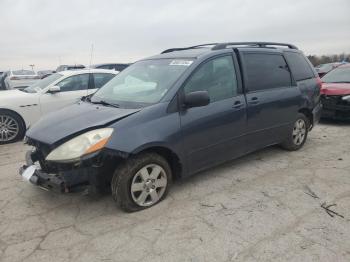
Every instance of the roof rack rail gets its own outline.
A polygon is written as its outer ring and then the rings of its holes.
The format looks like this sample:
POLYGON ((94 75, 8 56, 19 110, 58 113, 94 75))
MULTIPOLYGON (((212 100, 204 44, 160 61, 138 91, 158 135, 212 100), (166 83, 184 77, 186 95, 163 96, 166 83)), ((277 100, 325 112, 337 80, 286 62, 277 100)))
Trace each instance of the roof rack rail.
POLYGON ((283 43, 269 42, 229 42, 225 43, 220 43, 216 45, 211 49, 214 50, 218 50, 227 48, 227 46, 235 46, 240 45, 245 46, 258 47, 277 46, 282 46, 287 47, 291 49, 298 49, 295 45, 283 43))
POLYGON ((194 46, 179 48, 173 48, 167 49, 161 52, 161 54, 168 53, 176 51, 179 51, 186 50, 199 48, 212 45, 215 46, 219 45, 219 43, 210 43, 208 44, 203 44, 194 46))

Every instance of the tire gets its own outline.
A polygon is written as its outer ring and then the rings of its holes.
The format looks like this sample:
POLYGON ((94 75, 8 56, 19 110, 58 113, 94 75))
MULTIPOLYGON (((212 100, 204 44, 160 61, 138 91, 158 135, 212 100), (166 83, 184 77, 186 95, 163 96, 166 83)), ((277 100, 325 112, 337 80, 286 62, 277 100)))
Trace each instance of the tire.
POLYGON ((19 140, 23 138, 25 133, 25 125, 23 121, 20 116, 13 112, 8 110, 0 110, 0 144, 6 144, 14 142, 19 140))
POLYGON ((289 130, 288 138, 281 144, 282 148, 283 148, 290 151, 294 151, 298 150, 303 147, 305 143, 307 138, 310 125, 310 122, 308 118, 303 114, 299 113, 290 131, 289 130))
POLYGON ((111 189, 113 198, 121 209, 128 212, 133 212, 148 208, 157 204, 165 198, 171 185, 172 177, 171 169, 167 161, 161 156, 155 153, 143 153, 127 160, 115 170, 111 183, 111 189))

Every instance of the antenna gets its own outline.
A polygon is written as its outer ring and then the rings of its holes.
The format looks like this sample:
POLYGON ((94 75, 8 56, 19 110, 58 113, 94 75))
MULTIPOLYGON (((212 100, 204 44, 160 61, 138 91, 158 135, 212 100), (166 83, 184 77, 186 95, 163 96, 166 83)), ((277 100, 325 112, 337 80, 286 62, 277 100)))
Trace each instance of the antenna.
MULTIPOLYGON (((91 79, 90 76, 91 76, 90 73, 92 61, 93 56, 94 46, 92 43, 91 45, 90 59, 89 64, 89 79, 91 79)), ((89 84, 87 87, 87 95, 86 93, 87 97, 89 94, 88 92, 89 88, 89 84)), ((90 84, 90 81, 89 82, 90 84)))
POLYGON ((89 69, 91 66, 93 56, 94 46, 92 43, 91 47, 90 60, 89 65, 89 69))

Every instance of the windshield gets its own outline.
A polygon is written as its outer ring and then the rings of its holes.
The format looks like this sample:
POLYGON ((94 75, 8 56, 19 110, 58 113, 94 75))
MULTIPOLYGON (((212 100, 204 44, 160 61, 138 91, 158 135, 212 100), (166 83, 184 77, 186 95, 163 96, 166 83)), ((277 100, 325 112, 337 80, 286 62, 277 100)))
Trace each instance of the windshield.
POLYGON ((323 64, 316 67, 316 68, 318 71, 327 72, 331 70, 332 70, 333 66, 332 64, 323 64))
POLYGON ((62 77, 62 75, 57 73, 55 73, 43 79, 38 81, 24 89, 23 91, 30 93, 33 93, 38 92, 43 89, 45 88, 52 83, 62 77))
POLYGON ((142 106, 156 103, 160 101, 175 82, 186 69, 190 66, 193 61, 189 60, 163 59, 159 59, 155 60, 147 60, 138 62, 125 69, 95 93, 91 98, 91 102, 95 102, 104 101, 122 106, 127 104, 131 104, 137 106, 142 106))
POLYGON ((350 67, 348 66, 344 67, 339 67, 333 70, 327 74, 322 78, 322 82, 327 83, 350 83, 350 67))

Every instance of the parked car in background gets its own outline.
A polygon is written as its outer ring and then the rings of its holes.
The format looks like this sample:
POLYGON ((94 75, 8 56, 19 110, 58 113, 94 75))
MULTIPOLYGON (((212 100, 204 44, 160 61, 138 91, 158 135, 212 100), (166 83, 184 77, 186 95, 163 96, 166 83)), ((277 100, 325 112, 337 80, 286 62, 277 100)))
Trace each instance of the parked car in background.
POLYGON ((8 73, 6 70, 5 73, 4 71, 0 77, 0 91, 3 90, 7 90, 5 82, 5 79, 8 74, 8 73))
POLYGON ((188 176, 205 169, 270 145, 279 144, 287 150, 298 150, 304 145, 309 131, 318 121, 320 114, 320 79, 307 58, 293 45, 275 43, 250 42, 215 44, 165 50, 162 54, 136 62, 120 73, 88 99, 63 109, 40 120, 27 131, 26 142, 35 148, 27 153, 27 164, 21 170, 22 176, 35 185, 60 192, 73 192, 87 187, 92 193, 110 186, 113 197, 121 208, 127 211, 135 211, 155 205, 165 197, 173 179, 188 176))
POLYGON ((23 89, 32 84, 38 81, 40 78, 34 71, 30 70, 10 70, 4 80, 5 86, 5 88, 9 90, 12 89, 23 89))
POLYGON ((341 65, 345 63, 343 62, 336 62, 332 63, 322 64, 315 67, 317 74, 318 72, 319 77, 322 77, 329 72, 335 68, 336 68, 341 65))
POLYGON ((74 64, 76 65, 61 65, 57 67, 56 72, 59 72, 69 70, 77 70, 87 68, 83 65, 79 64, 74 64))
POLYGON ((345 119, 350 120, 350 64, 345 64, 338 67, 327 74, 322 78, 321 100, 323 105, 322 117, 326 118, 345 119))
POLYGON ((42 71, 37 71, 38 76, 39 74, 40 79, 46 78, 48 76, 53 74, 54 73, 56 72, 53 70, 40 70, 42 71))
POLYGON ((64 71, 57 73, 51 75, 22 90, 9 90, 0 92, 0 144, 13 142, 19 139, 23 138, 26 129, 37 121, 41 116, 59 109, 75 102, 82 97, 93 93, 115 76, 118 72, 110 70, 93 69, 91 70, 84 70, 64 71))
POLYGON ((120 72, 121 71, 122 71, 130 65, 131 64, 114 63, 106 63, 102 64, 96 64, 91 66, 91 68, 106 69, 115 70, 120 72))

